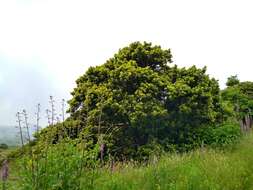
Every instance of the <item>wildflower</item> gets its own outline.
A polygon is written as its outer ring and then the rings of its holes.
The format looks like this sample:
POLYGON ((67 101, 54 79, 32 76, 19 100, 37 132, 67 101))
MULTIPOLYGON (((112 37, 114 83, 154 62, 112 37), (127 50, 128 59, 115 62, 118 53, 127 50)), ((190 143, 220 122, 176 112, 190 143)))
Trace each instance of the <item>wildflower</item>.
POLYGON ((1 170, 1 175, 2 181, 5 181, 3 182, 7 181, 9 174, 9 169, 8 162, 6 159, 3 163, 1 170))
POLYGON ((105 144, 103 144, 105 143, 101 144, 100 149, 101 161, 103 161, 104 154, 105 148, 105 144))

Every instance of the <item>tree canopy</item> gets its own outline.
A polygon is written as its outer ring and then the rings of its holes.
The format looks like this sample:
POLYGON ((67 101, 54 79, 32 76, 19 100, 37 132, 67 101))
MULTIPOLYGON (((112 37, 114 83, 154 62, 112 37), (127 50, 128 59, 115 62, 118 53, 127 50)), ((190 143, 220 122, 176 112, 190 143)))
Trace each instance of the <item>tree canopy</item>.
POLYGON ((121 49, 103 65, 89 68, 86 73, 76 80, 77 87, 72 92, 72 98, 69 102, 70 107, 69 111, 72 118, 80 120, 83 126, 83 134, 92 137, 88 139, 94 142, 101 141, 108 147, 108 151, 112 154, 129 155, 133 155, 143 148, 154 142, 165 147, 169 144, 173 143, 177 144, 186 143, 192 138, 192 131, 207 124, 215 123, 221 118, 222 108, 219 93, 219 86, 217 81, 206 74, 206 68, 199 69, 194 66, 187 68, 179 68, 175 65, 172 65, 172 57, 170 49, 164 50, 159 46, 154 46, 150 43, 135 42, 126 47, 121 49))
POLYGON ((253 82, 240 82, 239 79, 238 80, 236 76, 232 76, 228 78, 227 84, 227 88, 222 91, 222 98, 224 102, 228 102, 232 108, 237 119, 241 124, 241 129, 243 130, 247 130, 252 126, 253 122, 253 82))
POLYGON ((237 76, 238 75, 232 75, 234 76, 230 76, 227 80, 226 84, 228 87, 236 85, 238 85, 240 82, 237 76))

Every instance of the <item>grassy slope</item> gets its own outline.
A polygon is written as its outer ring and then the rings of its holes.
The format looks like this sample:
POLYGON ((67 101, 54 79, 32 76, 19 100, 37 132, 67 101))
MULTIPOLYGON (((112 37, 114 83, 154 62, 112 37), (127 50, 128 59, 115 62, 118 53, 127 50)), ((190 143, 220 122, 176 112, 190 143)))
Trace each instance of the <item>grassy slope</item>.
POLYGON ((243 139, 242 142, 237 145, 231 150, 222 151, 214 150, 201 150, 181 155, 176 154, 174 155, 165 156, 160 160, 158 164, 151 164, 147 167, 132 168, 131 165, 120 171, 112 174, 112 175, 107 172, 102 172, 97 174, 94 184, 95 184, 95 189, 102 190, 128 190, 132 189, 137 190, 162 189, 166 190, 173 189, 182 189, 203 190, 207 189, 214 190, 218 189, 227 190, 234 190, 253 189, 253 135, 251 134, 243 139))
MULTIPOLYGON (((117 165, 116 170, 112 173, 105 169, 100 169, 85 174, 82 180, 82 189, 113 190, 144 190, 159 189, 170 190, 168 189, 178 190, 182 189, 203 190, 207 189, 214 190, 234 190, 253 189, 253 135, 251 134, 243 138, 240 143, 233 147, 224 151, 208 149, 204 150, 199 150, 181 155, 177 154, 164 156, 158 163, 152 163, 148 166, 143 166, 135 167, 131 164, 117 165), (92 172, 94 177, 90 177, 92 172)), ((19 189, 20 185, 16 182, 18 178, 13 177, 9 183, 9 189, 19 189)), ((12 173, 16 174, 14 163, 12 163, 12 173)))
MULTIPOLYGON (((12 183, 6 187, 8 187, 8 190, 11 189, 18 189, 17 186, 18 188, 17 179, 17 170, 16 163, 12 161, 11 160, 10 172, 11 170, 9 178, 10 182, 7 183, 12 183), (10 187, 12 188, 9 188, 10 187)), ((7 149, 5 151, 4 149, 0 149, 0 169, 1 167, 1 162, 7 158, 9 154, 10 154, 14 151, 17 150, 17 147, 12 146, 7 149)), ((0 188, 2 187, 1 178, 0 180, 0 188)), ((0 175, 1 177, 1 173, 0 175)))
POLYGON ((14 149, 15 151, 16 147, 10 147, 7 149, 1 149, 0 147, 0 162, 5 159, 6 159, 8 154, 10 154, 14 149))

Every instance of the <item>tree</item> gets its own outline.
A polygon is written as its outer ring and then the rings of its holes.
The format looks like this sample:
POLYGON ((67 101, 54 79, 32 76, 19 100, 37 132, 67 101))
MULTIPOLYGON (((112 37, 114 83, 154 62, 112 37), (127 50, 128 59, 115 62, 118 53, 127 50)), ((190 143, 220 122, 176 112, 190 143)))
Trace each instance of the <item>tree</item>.
POLYGON ((0 149, 8 149, 8 145, 4 143, 1 143, 0 145, 0 149))
POLYGON ((233 76, 228 77, 226 84, 227 88, 228 87, 234 86, 239 84, 240 82, 237 75, 233 75, 233 76))
POLYGON ((69 101, 71 118, 80 120, 83 125, 83 132, 84 136, 89 137, 90 142, 102 141, 108 148, 109 153, 119 156, 136 156, 139 150, 148 145, 154 142, 164 147, 171 143, 179 144, 188 143, 195 128, 201 127, 218 121, 221 113, 221 107, 218 82, 214 79, 210 79, 206 72, 206 68, 199 69, 194 66, 188 69, 175 66, 168 66, 172 61, 172 56, 170 50, 164 50, 159 46, 154 46, 150 43, 145 43, 135 42, 122 49, 104 64, 100 66, 90 67, 85 74, 76 81, 77 85, 71 94, 74 97, 69 101))
POLYGON ((253 121, 253 82, 239 82, 239 83, 232 85, 229 86, 221 92, 223 101, 228 102, 231 106, 232 104, 233 110, 234 110, 236 119, 240 122, 242 131, 246 131, 250 128, 252 127, 253 121))

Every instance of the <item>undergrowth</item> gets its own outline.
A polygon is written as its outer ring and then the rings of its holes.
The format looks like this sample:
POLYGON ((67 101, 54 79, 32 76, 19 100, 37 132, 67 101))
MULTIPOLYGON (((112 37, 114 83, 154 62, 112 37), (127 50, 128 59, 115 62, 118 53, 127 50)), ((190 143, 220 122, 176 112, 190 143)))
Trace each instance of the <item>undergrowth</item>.
MULTIPOLYGON (((16 177, 12 177, 7 184, 8 189, 45 189, 55 190, 86 189, 109 190, 149 190, 153 189, 176 190, 190 189, 231 190, 253 189, 253 134, 248 134, 238 143, 222 149, 207 148, 203 147, 194 151, 186 153, 175 153, 165 154, 159 158, 155 156, 151 157, 148 163, 137 163, 133 161, 123 162, 109 162, 103 166, 95 161, 96 152, 91 156, 85 152, 82 153, 82 147, 78 147, 70 143, 55 145, 48 150, 47 157, 41 157, 38 162, 39 166, 39 171, 35 172, 36 176, 31 175, 36 167, 36 162, 32 163, 28 158, 28 160, 21 158, 18 163, 16 177), (31 181, 37 178, 38 182, 31 181), (37 183, 37 188, 34 185, 37 183)), ((11 164, 17 166, 17 161, 11 164)))

